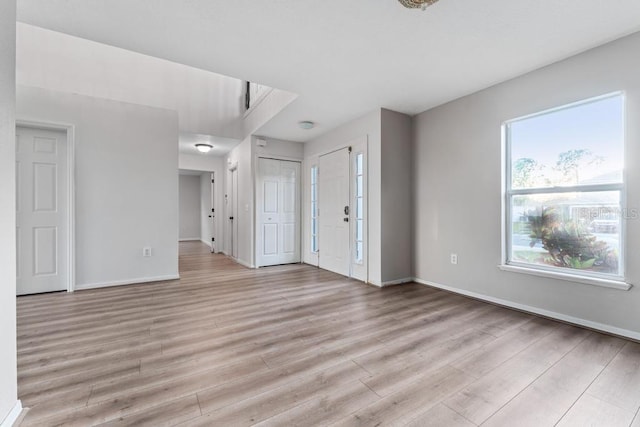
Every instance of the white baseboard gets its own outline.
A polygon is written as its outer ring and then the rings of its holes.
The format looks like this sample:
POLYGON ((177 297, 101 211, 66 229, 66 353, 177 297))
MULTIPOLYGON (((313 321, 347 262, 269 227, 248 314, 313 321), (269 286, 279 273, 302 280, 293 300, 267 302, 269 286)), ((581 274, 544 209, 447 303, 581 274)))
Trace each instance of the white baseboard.
POLYGON ((197 239, 201 242, 210 247, 212 247, 212 242, 203 240, 201 239, 197 239))
POLYGON ((381 288, 386 287, 404 284, 406 283, 410 283, 414 281, 414 277, 408 277, 406 278, 389 281, 381 282, 371 280, 365 283, 367 283, 381 288))
POLYGON ((117 281, 113 281, 93 283, 76 285, 75 290, 82 290, 99 288, 115 286, 119 286, 135 284, 154 282, 162 281, 175 280, 180 279, 180 275, 166 275, 168 276, 145 277, 143 278, 129 279, 117 281))
POLYGON ((18 420, 22 412, 23 408, 20 400, 17 400, 17 402, 9 413, 4 419, 0 425, 0 427, 13 427, 14 423, 18 420))
POLYGON ((239 264, 251 269, 253 269, 256 267, 251 264, 245 261, 238 258, 235 258, 231 257, 231 259, 232 259, 239 264))
POLYGON ((201 240, 200 237, 195 237, 193 238, 179 238, 179 242, 197 241, 199 241, 201 240))
POLYGON ((640 342, 640 333, 580 318, 535 307, 493 297, 440 284, 416 278, 412 280, 417 283, 445 290, 451 292, 507 307, 535 314, 573 324, 615 335, 632 339, 640 342))
POLYGON ((381 287, 386 287, 404 284, 406 283, 410 283, 414 281, 414 277, 406 277, 408 278, 399 279, 391 281, 386 281, 381 283, 381 287))

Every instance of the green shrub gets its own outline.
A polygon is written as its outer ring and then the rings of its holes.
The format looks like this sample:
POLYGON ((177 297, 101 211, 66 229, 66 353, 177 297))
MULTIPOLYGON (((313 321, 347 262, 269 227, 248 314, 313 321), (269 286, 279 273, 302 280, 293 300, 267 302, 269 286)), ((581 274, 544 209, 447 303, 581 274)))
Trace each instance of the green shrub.
POLYGON ((563 220, 556 207, 542 207, 544 208, 528 211, 527 218, 531 240, 530 244, 531 248, 538 242, 542 242, 542 247, 550 254, 552 265, 576 269, 593 269, 610 271, 611 270, 617 271, 618 258, 617 253, 609 248, 606 242, 600 241, 589 231, 586 225, 570 220, 563 220))

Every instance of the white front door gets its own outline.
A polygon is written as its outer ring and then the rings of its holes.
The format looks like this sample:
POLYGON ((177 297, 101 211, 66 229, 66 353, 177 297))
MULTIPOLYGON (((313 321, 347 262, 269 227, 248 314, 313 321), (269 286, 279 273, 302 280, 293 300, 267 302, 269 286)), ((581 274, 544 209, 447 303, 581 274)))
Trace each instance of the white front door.
POLYGON ((68 182, 66 133, 62 131, 47 130, 18 127, 16 131, 16 187, 17 286, 17 294, 21 295, 66 290, 68 285, 68 182))
POLYGON ((258 160, 256 194, 257 208, 257 235, 256 242, 257 254, 256 261, 258 266, 265 266, 300 262, 300 162, 260 158, 258 160))
POLYGON ((321 156, 319 162, 319 267, 328 270, 350 277, 350 229, 349 225, 350 187, 350 153, 348 147, 340 150, 321 156))

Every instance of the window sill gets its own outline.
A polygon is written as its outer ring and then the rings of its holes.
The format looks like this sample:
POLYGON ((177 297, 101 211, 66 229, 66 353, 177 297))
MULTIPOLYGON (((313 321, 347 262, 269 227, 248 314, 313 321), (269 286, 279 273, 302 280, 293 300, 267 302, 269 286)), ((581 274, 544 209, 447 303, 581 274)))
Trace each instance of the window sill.
POLYGON ((546 271, 518 266, 510 265, 499 265, 498 268, 503 271, 527 274, 536 276, 556 279, 569 281, 603 287, 627 291, 631 289, 633 285, 622 281, 612 280, 568 274, 557 272, 546 271))

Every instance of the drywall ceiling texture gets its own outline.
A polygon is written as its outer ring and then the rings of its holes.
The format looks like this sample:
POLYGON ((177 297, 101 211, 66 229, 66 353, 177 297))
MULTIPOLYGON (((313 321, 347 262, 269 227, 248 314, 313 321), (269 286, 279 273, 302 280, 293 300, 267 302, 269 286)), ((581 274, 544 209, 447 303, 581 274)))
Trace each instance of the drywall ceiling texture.
POLYGON ((80 95, 67 94, 43 89, 18 86, 17 99, 17 117, 71 124, 75 125, 76 195, 76 288, 177 278, 178 273, 178 117, 174 111, 165 110, 80 95), (152 247, 152 257, 143 257, 143 247, 152 247))
POLYGON ((627 198, 630 209, 637 209, 640 198, 640 169, 636 160, 640 158, 640 82, 638 75, 640 65, 640 33, 638 33, 421 114, 415 118, 413 154, 414 186, 414 266, 416 276, 420 279, 540 309, 619 328, 640 337, 640 264, 636 261, 640 249, 640 219, 626 220, 627 280, 636 285, 629 292, 502 271, 496 267, 501 263, 502 201, 501 126, 504 121, 596 96, 623 90, 626 94, 626 150, 627 198), (449 253, 459 254, 459 265, 449 264, 449 253))
POLYGON ((0 423, 9 415, 17 402, 16 319, 16 257, 15 182, 15 11, 16 5, 15 0, 0 0, 0 62, 0 284, 0 344, 2 348, 0 355, 0 423))
POLYGON ((17 81, 20 85, 36 87, 118 101, 174 110, 178 112, 182 139, 209 140, 220 148, 236 145, 243 136, 243 81, 180 64, 57 32, 19 23, 17 30, 17 81))
POLYGON ((406 9, 396 0, 326 0, 313 2, 294 0, 216 0, 183 2, 174 0, 160 2, 153 0, 21 0, 18 15, 20 21, 273 87, 296 93, 300 97, 261 130, 261 134, 285 140, 306 141, 382 106, 403 113, 414 114, 639 30, 640 3, 636 0, 541 0, 535 1, 513 0, 443 0, 423 11, 406 9), (314 120, 319 127, 306 133, 295 126, 298 120, 314 120))

